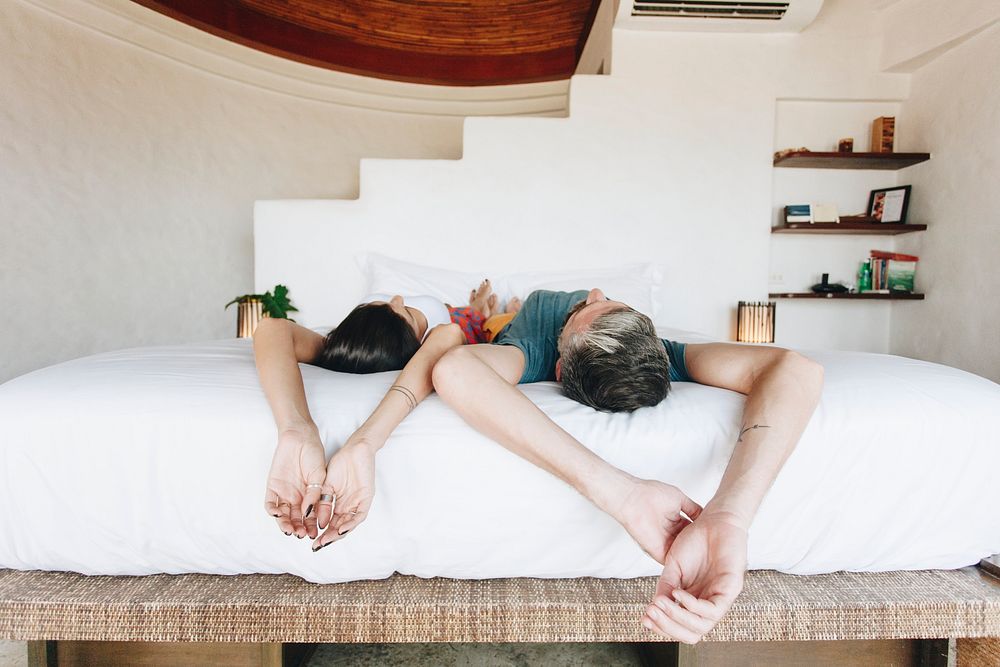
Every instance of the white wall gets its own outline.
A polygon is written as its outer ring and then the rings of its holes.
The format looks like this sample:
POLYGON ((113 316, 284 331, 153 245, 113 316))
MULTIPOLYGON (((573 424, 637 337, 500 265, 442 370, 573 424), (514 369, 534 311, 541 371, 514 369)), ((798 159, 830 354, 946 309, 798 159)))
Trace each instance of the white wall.
POLYGON ((912 169, 913 205, 926 212, 928 227, 920 256, 918 278, 928 284, 927 299, 920 307, 905 307, 912 304, 894 304, 890 344, 893 353, 946 363, 1000 381, 1000 186, 1000 27, 996 24, 915 71, 911 96, 904 106, 913 141, 932 147, 933 159, 912 169))
POLYGON ((272 197, 353 197, 358 190, 358 161, 362 156, 459 158, 461 151, 461 118, 382 112, 308 100, 227 79, 69 22, 21 0, 4 0, 0 7, 0 301, 4 314, 0 332, 0 381, 41 366, 77 356, 125 346, 179 342, 234 336, 236 314, 222 306, 236 295, 252 291, 252 208, 254 199, 272 197))

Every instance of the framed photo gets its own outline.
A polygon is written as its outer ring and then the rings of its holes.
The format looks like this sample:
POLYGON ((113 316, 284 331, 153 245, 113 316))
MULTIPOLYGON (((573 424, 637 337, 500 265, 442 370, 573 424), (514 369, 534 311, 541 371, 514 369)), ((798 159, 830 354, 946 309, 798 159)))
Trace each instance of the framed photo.
POLYGON ((878 222, 904 224, 906 220, 908 205, 911 189, 909 185, 880 189, 871 191, 868 206, 868 214, 878 222))

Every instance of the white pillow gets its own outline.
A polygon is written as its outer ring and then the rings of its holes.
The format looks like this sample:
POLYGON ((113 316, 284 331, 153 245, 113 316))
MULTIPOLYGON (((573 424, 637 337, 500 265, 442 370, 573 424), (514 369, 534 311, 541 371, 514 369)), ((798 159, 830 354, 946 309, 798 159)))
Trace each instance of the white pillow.
POLYGON ((601 288, 609 298, 623 302, 655 319, 658 308, 658 293, 662 280, 662 274, 656 265, 647 263, 595 270, 570 270, 517 273, 495 276, 487 276, 425 266, 371 253, 357 258, 366 277, 367 293, 380 293, 434 296, 454 306, 467 304, 469 293, 485 277, 490 277, 494 292, 503 304, 513 296, 524 298, 533 291, 539 289, 569 291, 601 288))
POLYGON ((684 343, 707 343, 724 342, 717 338, 714 338, 703 333, 667 327, 657 326, 656 331, 658 337, 672 341, 684 343))
POLYGON ((453 306, 464 306, 468 304, 470 291, 475 288, 486 278, 490 279, 494 292, 504 304, 512 295, 507 289, 505 283, 500 277, 435 268, 399 260, 374 253, 358 256, 357 260, 366 279, 366 295, 379 293, 409 296, 426 295, 435 297, 453 306))

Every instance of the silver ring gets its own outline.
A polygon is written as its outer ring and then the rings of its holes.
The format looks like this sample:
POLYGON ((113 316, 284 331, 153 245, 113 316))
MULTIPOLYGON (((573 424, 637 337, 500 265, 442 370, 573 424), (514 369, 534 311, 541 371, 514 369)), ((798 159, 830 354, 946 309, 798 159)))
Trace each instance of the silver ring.
POLYGON ((306 486, 307 489, 318 488, 322 489, 322 484, 315 483, 311 483, 306 486))
POLYGON ((335 496, 331 494, 323 494, 319 497, 320 502, 332 502, 335 500, 335 496))

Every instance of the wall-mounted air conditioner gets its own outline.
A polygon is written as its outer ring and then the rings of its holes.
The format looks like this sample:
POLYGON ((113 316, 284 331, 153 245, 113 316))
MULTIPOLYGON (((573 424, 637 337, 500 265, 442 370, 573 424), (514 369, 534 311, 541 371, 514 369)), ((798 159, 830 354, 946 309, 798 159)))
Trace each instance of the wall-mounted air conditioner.
POLYGON ((616 26, 631 29, 647 29, 665 31, 724 32, 798 32, 814 20, 824 0, 798 0, 770 1, 743 0, 739 1, 711 0, 623 0, 619 6, 616 26))

